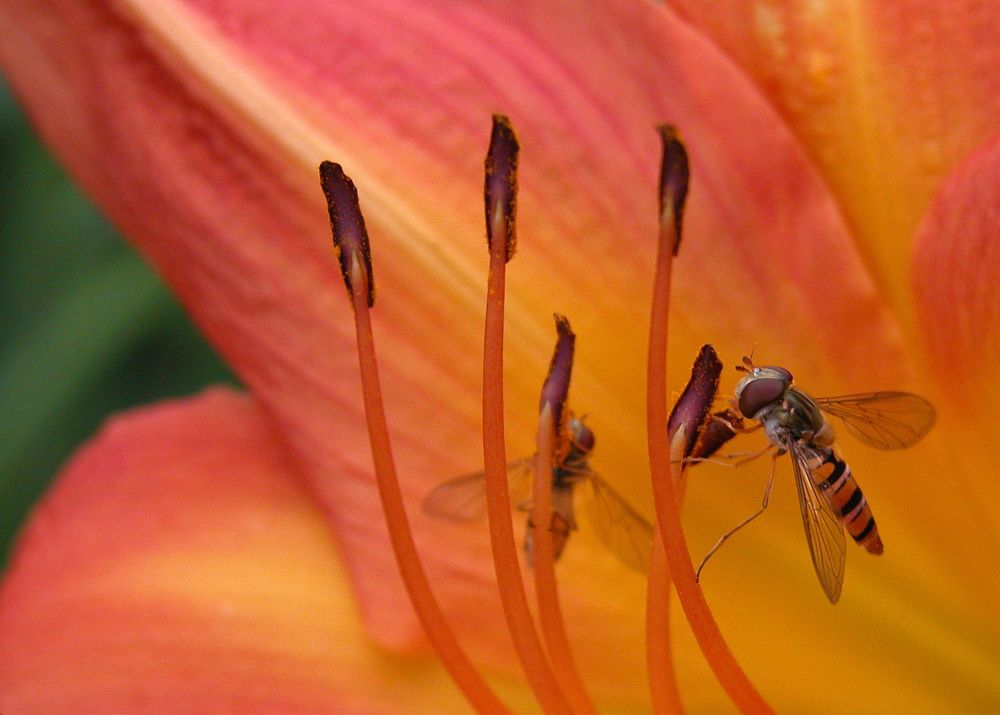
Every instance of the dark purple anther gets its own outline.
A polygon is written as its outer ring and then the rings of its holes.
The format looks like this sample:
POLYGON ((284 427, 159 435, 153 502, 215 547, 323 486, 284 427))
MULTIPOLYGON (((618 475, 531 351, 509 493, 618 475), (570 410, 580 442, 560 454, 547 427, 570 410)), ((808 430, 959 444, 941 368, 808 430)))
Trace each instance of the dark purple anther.
POLYGON ((575 343, 575 335, 572 331, 568 319, 556 313, 554 317, 558 336, 549 371, 542 389, 540 403, 540 412, 547 404, 551 407, 553 414, 553 420, 557 430, 561 429, 563 407, 567 398, 570 381, 575 343))
POLYGON ((723 366, 712 345, 703 345, 693 365, 690 378, 682 393, 674 406, 668 419, 668 434, 671 440, 682 424, 685 428, 685 436, 684 457, 690 456, 698 440, 715 397, 723 366))
POLYGON ((367 305, 373 307, 375 292, 368 237, 363 217, 360 208, 357 190, 351 179, 347 177, 340 165, 329 161, 323 161, 319 168, 322 188, 327 200, 333 238, 348 293, 353 296, 350 273, 352 257, 357 256, 362 261, 367 277, 367 305))
POLYGON ((713 413, 706 422, 695 446, 690 455, 692 458, 703 459, 710 457, 728 441, 736 435, 738 430, 743 430, 743 417, 731 407, 721 411, 713 413))
POLYGON ((513 257, 516 246, 515 220, 517 183, 517 166, 519 146, 511 124, 508 118, 502 115, 493 115, 493 121, 490 145, 485 162, 485 208, 488 243, 492 251, 496 241, 504 240, 505 244, 505 263, 513 257))
POLYGON ((674 236, 672 250, 673 256, 677 255, 681 239, 683 213, 689 182, 689 164, 687 152, 676 128, 670 125, 661 125, 657 128, 661 136, 663 148, 659 186, 659 206, 661 222, 670 214, 674 223, 674 236))

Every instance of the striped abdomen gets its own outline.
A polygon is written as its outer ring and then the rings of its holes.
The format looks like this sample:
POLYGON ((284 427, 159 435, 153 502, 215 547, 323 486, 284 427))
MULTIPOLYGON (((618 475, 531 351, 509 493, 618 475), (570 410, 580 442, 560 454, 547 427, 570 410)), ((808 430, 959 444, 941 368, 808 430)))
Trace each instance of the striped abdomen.
POLYGON ((866 498, 853 477, 849 466, 834 453, 833 449, 828 449, 823 462, 812 470, 812 477, 831 505, 835 513, 842 518, 846 530, 858 544, 865 547, 870 553, 879 554, 883 553, 883 544, 879 535, 877 526, 866 498))

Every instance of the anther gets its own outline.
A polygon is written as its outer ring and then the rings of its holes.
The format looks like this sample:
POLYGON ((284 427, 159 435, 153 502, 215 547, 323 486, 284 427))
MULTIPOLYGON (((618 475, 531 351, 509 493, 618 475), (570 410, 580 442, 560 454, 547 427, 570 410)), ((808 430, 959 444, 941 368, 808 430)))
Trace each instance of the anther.
POLYGON ((568 394, 575 344, 575 336, 566 317, 555 313, 554 317, 557 333, 557 343, 552 358, 547 376, 542 389, 539 408, 540 412, 547 404, 551 407, 555 424, 560 433, 564 432, 564 423, 565 419, 564 406, 568 394))
POLYGON ((661 231, 671 231, 672 254, 676 256, 681 242, 683 213, 689 184, 689 165, 687 153, 676 128, 670 125, 661 125, 657 128, 661 136, 663 150, 659 183, 659 203, 661 231))
POLYGON ((675 435, 681 424, 685 425, 685 441, 683 457, 690 457, 703 431, 710 408, 715 398, 723 366, 712 345, 704 345, 700 350, 692 367, 690 379, 671 411, 667 425, 669 435, 675 435))
POLYGON ((340 165, 329 161, 323 161, 319 168, 322 189, 327 201, 333 239, 348 293, 352 294, 352 262, 357 262, 364 267, 365 278, 367 283, 367 307, 373 307, 375 292, 368 237, 363 216, 360 209, 357 189, 340 165))
POLYGON ((717 452, 722 446, 744 428, 743 418, 738 411, 730 407, 712 414, 705 423, 693 449, 688 456, 696 460, 707 459, 717 452))
POLYGON ((516 245, 515 214, 516 210, 518 143, 509 119, 505 116, 497 114, 493 116, 491 140, 485 163, 485 206, 488 243, 492 251, 500 246, 495 245, 496 241, 504 241, 505 262, 513 257, 516 245))

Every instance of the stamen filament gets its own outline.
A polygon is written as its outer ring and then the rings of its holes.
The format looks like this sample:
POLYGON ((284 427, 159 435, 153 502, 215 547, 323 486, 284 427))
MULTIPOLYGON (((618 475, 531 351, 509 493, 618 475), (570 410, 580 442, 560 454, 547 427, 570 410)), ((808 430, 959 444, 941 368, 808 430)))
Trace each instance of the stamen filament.
POLYGON ((485 479, 488 517, 494 564, 503 610, 516 652, 527 680, 545 713, 572 713, 569 702, 554 674, 544 651, 529 610, 514 537, 507 476, 503 405, 503 354, 505 287, 505 269, 514 247, 513 195, 516 185, 516 140, 507 118, 495 116, 492 139, 486 163, 486 216, 490 258, 485 321, 483 389, 483 432, 485 479))
POLYGON ((439 604, 432 592, 415 546, 405 509, 392 455, 382 399, 367 299, 368 287, 364 271, 360 270, 358 260, 354 257, 352 268, 352 300, 354 307, 361 379, 367 423, 379 493, 398 567, 412 603, 425 632, 452 678, 479 713, 510 713, 474 668, 444 617, 439 604))
POLYGON ((503 327, 505 255, 492 250, 485 326, 483 405, 485 479, 489 524, 495 569, 504 613, 520 662, 531 687, 546 713, 571 712, 567 699, 557 681, 544 652, 530 615, 514 538, 506 468, 506 453, 503 417, 503 327))
POLYGON ((552 483, 553 455, 556 442, 556 432, 551 407, 545 406, 540 417, 532 497, 533 501, 532 518, 534 526, 532 553, 534 565, 536 595, 542 631, 554 673, 576 712, 592 714, 596 712, 584 687, 569 645, 559 602, 558 590, 554 569, 555 558, 552 531, 552 483))
POLYGON ((538 611, 545 643, 554 673, 576 712, 597 715, 594 707, 582 683, 568 640, 559 602, 558 589, 554 571, 555 553, 553 534, 553 469, 556 464, 561 422, 568 390, 575 338, 566 319, 556 315, 557 327, 559 336, 548 377, 543 388, 534 469, 532 521, 533 525, 532 553, 538 611))
POLYGON ((657 525, 654 534, 647 588, 646 633, 646 659, 653 712, 657 715, 683 713, 683 708, 676 680, 671 649, 669 608, 670 604, 670 571, 657 525))
MULTIPOLYGON (((661 179, 661 216, 653 294, 647 368, 647 439, 659 536, 682 607, 703 654, 717 679, 738 709, 745 713, 768 713, 772 711, 743 672, 722 636, 697 582, 679 517, 678 501, 674 484, 680 473, 680 464, 671 465, 669 441, 662 436, 668 420, 667 397, 667 345, 672 259, 680 242, 679 221, 681 207, 677 200, 680 187, 686 192, 686 155, 684 159, 684 181, 680 182, 673 167, 668 164, 671 152, 684 151, 673 128, 663 127, 664 167, 661 179)), ((650 601, 663 603, 667 594, 653 593, 650 601)), ((658 579, 649 586, 663 586, 666 581, 658 579)))
POLYGON ((494 715, 510 715, 509 711, 480 676, 459 644, 432 592, 413 540, 394 463, 383 404, 369 311, 374 295, 366 233, 357 200, 356 190, 339 166, 325 162, 321 167, 321 180, 330 208, 332 229, 354 312, 363 398, 377 485, 396 561, 406 589, 423 629, 455 683, 478 712, 494 715), (345 220, 354 224, 345 228, 345 220))

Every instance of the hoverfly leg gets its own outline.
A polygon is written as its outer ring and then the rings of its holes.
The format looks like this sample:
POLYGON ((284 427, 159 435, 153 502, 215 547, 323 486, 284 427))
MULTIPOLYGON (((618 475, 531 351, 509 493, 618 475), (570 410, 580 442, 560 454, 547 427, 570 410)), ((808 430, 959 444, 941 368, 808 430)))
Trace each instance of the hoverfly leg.
POLYGON ((687 457, 677 460, 671 461, 674 464, 710 463, 731 468, 735 468, 737 465, 731 461, 726 461, 730 455, 720 455, 717 457, 687 457))
MULTIPOLYGON (((742 528, 747 525, 763 513, 767 508, 772 489, 777 460, 783 453, 779 452, 772 456, 772 462, 766 487, 764 493, 760 509, 742 521, 719 538, 719 539, 702 560, 697 569, 695 581, 700 581, 700 574, 711 556, 733 535, 742 528)), ((760 456, 764 453, 763 451, 756 456, 760 456)))
POLYGON ((693 463, 698 462, 715 464, 732 468, 736 468, 759 458, 774 449, 774 445, 770 444, 759 450, 751 452, 738 452, 722 454, 707 458, 695 457, 687 457, 677 461, 681 463, 693 463))
MULTIPOLYGON (((737 467, 755 460, 771 451, 775 446, 772 444, 768 444, 767 446, 754 452, 733 453, 725 456, 735 458, 737 459, 732 466, 737 467)), ((774 470, 772 462, 772 477, 774 470)))

